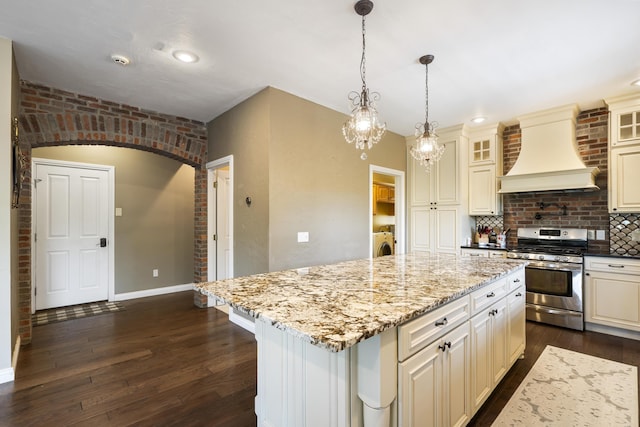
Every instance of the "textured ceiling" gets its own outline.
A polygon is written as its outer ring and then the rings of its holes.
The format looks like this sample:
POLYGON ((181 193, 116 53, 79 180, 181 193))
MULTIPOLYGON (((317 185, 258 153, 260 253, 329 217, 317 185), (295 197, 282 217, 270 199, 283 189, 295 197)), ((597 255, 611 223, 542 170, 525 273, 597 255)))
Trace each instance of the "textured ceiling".
MULTIPOLYGON (((353 1, 335 0, 106 0, 0 0, 0 36, 13 40, 19 75, 24 80, 187 118, 209 121, 268 85, 345 113, 349 112, 347 93, 360 88, 359 67, 361 45, 360 18, 353 10, 353 1), (182 65, 171 56, 175 49, 187 49, 199 54, 200 62, 182 65), (132 59, 128 67, 116 66, 109 57, 118 53, 132 59)), ((429 116, 443 127, 468 122, 473 116, 487 116, 487 122, 512 122, 519 115, 576 102, 584 109, 601 104, 603 98, 640 91, 629 84, 640 77, 640 0, 447 0, 376 0, 372 13, 367 18, 367 83, 371 90, 382 94, 377 109, 390 130, 405 135, 413 134, 415 124, 424 118, 424 68, 417 59, 428 52, 436 56, 429 68, 429 116)))

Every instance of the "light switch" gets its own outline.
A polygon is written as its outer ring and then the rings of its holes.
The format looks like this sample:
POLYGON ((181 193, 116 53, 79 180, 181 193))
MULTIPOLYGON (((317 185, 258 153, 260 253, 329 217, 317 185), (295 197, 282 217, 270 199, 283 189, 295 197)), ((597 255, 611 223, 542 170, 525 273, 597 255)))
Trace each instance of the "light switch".
POLYGON ((297 237, 297 241, 298 243, 309 242, 309 232, 298 232, 297 237))
POLYGON ((596 233, 596 240, 605 240, 605 231, 603 230, 597 230, 596 233))
POLYGON ((122 215, 122 208, 115 208, 115 216, 117 217, 121 217, 122 215))
POLYGON ((588 240, 594 240, 595 238, 595 230, 588 230, 587 232, 588 236, 588 240))

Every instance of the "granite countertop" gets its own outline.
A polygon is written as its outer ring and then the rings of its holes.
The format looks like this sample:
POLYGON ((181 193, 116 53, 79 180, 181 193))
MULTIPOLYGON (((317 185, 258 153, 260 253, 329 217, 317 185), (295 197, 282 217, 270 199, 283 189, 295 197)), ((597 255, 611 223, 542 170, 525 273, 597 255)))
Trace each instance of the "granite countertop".
POLYGON ((526 262, 521 260, 460 257, 453 255, 432 255, 424 253, 396 255, 343 262, 335 264, 276 272, 196 284, 194 289, 229 304, 235 309, 250 316, 266 320, 276 327, 310 343, 334 352, 338 352, 385 330, 398 326, 524 266, 526 262))
POLYGON ((629 255, 616 254, 606 253, 595 253, 591 252, 590 254, 589 252, 582 255, 584 256, 601 257, 615 258, 624 259, 640 259, 640 255, 629 254, 629 255))

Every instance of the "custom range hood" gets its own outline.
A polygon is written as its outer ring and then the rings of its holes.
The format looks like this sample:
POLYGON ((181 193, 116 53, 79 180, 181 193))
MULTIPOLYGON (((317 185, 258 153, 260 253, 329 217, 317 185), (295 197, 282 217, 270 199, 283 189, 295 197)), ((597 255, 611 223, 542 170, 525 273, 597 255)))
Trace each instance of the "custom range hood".
POLYGON ((574 104, 526 115, 518 118, 521 129, 521 149, 517 160, 509 172, 500 178, 501 182, 500 193, 537 192, 544 191, 592 191, 600 189, 595 185, 595 178, 599 172, 598 167, 586 167, 578 153, 576 138, 576 118, 578 114, 578 106, 574 104))

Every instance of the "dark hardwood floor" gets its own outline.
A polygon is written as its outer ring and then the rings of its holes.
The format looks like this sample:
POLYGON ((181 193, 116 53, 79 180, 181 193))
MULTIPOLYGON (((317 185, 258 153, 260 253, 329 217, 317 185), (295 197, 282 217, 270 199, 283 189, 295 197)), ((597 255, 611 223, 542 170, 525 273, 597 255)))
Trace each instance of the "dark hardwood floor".
MULTIPOLYGON (((226 315, 214 309, 199 309, 194 307, 191 291, 124 302, 126 311, 35 327, 32 344, 21 348, 15 382, 0 385, 0 426, 128 426, 255 426, 254 399, 256 392, 256 346, 253 335, 230 323, 226 315)), ((579 332, 528 322, 526 358, 518 361, 469 425, 488 426, 494 420, 547 344, 569 349, 633 365, 640 366, 640 342, 591 332, 579 332)))

